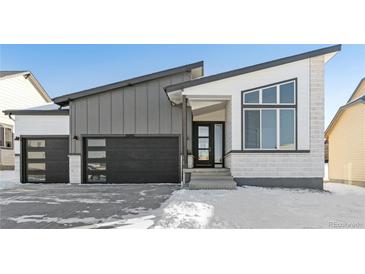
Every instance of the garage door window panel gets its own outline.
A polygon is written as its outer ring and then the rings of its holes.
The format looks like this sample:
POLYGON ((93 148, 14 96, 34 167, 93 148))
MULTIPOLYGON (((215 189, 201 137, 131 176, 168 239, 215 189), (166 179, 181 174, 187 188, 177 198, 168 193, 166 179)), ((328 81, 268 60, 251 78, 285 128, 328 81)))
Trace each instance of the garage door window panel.
POLYGON ((46 182, 46 175, 44 174, 28 174, 27 178, 28 182, 46 182))

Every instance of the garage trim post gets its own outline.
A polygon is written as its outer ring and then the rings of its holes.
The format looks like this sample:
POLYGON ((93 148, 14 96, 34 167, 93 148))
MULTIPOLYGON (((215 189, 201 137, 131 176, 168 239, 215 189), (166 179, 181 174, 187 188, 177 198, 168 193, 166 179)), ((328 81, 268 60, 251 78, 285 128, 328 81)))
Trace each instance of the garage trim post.
POLYGON ((187 100, 185 95, 183 95, 182 98, 182 140, 183 158, 183 168, 186 168, 188 163, 187 150, 187 100))

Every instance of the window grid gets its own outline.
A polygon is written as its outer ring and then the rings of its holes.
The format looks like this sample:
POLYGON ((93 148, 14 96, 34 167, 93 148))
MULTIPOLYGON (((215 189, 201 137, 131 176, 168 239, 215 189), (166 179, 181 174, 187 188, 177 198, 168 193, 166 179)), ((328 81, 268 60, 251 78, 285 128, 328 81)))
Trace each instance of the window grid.
POLYGON ((276 84, 265 86, 261 88, 254 89, 243 93, 243 104, 246 105, 296 105, 296 99, 297 101, 296 94, 296 81, 294 80, 290 80, 288 81, 287 81, 276 84), (288 83, 293 83, 294 85, 294 98, 293 103, 280 103, 280 87, 281 85, 290 84, 288 83), (274 103, 263 103, 262 100, 262 94, 264 89, 273 88, 271 87, 276 87, 276 102, 274 103), (259 102, 257 103, 246 103, 245 100, 245 95, 248 94, 253 93, 258 91, 259 93, 259 102))
POLYGON ((294 131, 294 147, 296 147, 296 127, 295 123, 296 119, 296 109, 294 108, 263 108, 265 109, 259 108, 251 108, 249 109, 245 109, 244 112, 243 127, 245 130, 245 118, 246 112, 251 111, 260 111, 259 129, 260 129, 259 147, 257 148, 246 148, 246 141, 244 136, 243 140, 244 138, 244 149, 247 150, 270 150, 274 151, 279 150, 294 150, 292 149, 284 149, 280 148, 280 110, 286 109, 287 110, 292 110, 294 115, 294 123, 293 127, 294 131), (276 148, 263 148, 262 143, 263 133, 262 135, 263 130, 262 125, 262 112, 265 110, 275 110, 276 122, 276 148))
POLYGON ((297 79, 293 79, 284 81, 270 85, 265 86, 249 90, 250 91, 242 91, 242 130, 242 149, 250 151, 260 150, 265 151, 289 151, 293 151, 297 150, 297 79), (262 110, 276 110, 276 147, 278 147, 274 149, 266 148, 262 148, 262 110), (245 112, 251 110, 259 110, 260 112, 259 126, 260 134, 259 143, 260 141, 260 148, 246 148, 245 125, 245 112), (293 143, 293 149, 286 149, 280 148, 280 111, 281 109, 293 110, 294 119, 293 120, 293 134, 294 138, 293 143), (280 85, 290 84, 288 83, 293 83, 294 90, 293 91, 293 103, 280 103, 280 85), (266 89, 271 88, 276 86, 276 103, 263 103, 262 99, 263 97, 263 90, 266 89), (259 103, 245 103, 245 95, 251 93, 259 91, 259 103))

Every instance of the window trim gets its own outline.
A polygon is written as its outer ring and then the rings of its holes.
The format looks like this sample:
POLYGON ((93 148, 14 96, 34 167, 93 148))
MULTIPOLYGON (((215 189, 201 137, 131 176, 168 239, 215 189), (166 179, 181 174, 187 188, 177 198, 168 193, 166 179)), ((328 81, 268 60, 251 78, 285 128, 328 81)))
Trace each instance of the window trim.
POLYGON ((14 137, 13 128, 11 126, 3 125, 5 124, 0 124, 0 127, 3 128, 3 138, 4 144, 0 146, 1 149, 8 149, 10 150, 14 149, 14 137), (7 147, 6 144, 6 129, 9 129, 11 132, 11 147, 7 147))
POLYGON ((286 80, 246 90, 241 91, 241 150, 244 152, 266 152, 270 153, 285 152, 294 152, 298 151, 298 114, 297 110, 298 100, 298 79, 296 78, 286 80), (262 148, 261 123, 262 118, 261 111, 263 109, 276 109, 277 121, 277 143, 280 143, 280 121, 277 120, 280 119, 280 109, 294 109, 294 127, 295 125, 294 134, 294 149, 280 149, 280 145, 277 149, 267 149, 262 148), (260 148, 245 148, 245 115, 244 117, 245 110, 260 110, 260 148), (245 93, 249 92, 253 92, 259 90, 259 102, 262 102, 262 90, 273 86, 277 86, 277 104, 269 103, 244 103, 244 97, 245 93), (280 103, 280 85, 288 83, 290 82, 294 82, 294 104, 290 104, 286 103, 284 104, 280 103))
POLYGON ((246 106, 252 105, 257 106, 255 105, 282 106, 287 106, 285 105, 292 106, 297 105, 297 78, 293 78, 295 79, 291 79, 271 84, 251 89, 242 91, 242 96, 241 101, 242 99, 241 105, 248 105, 246 106), (294 84, 294 103, 280 103, 280 85, 291 83, 292 81, 294 84), (263 89, 271 88, 272 87, 276 87, 276 103, 263 103, 262 100, 263 89), (246 103, 245 100, 245 94, 256 92, 257 90, 259 93, 259 102, 257 103, 246 103))
POLYGON ((260 138, 259 143, 260 147, 258 148, 246 148, 245 145, 245 136, 243 136, 243 150, 252 151, 258 150, 275 151, 279 150, 284 151, 291 151, 296 150, 297 146, 296 145, 296 136, 297 132, 295 127, 294 130, 294 149, 284 149, 280 148, 280 110, 293 110, 294 114, 294 127, 296 126, 296 110, 294 107, 290 108, 261 108, 257 107, 259 108, 252 108, 244 109, 243 112, 243 129, 245 129, 245 115, 246 111, 259 111, 260 113, 260 138), (263 148, 262 146, 263 136, 262 131, 263 133, 262 126, 262 111, 264 111, 265 110, 273 110, 275 111, 276 121, 276 147, 278 148, 263 148))

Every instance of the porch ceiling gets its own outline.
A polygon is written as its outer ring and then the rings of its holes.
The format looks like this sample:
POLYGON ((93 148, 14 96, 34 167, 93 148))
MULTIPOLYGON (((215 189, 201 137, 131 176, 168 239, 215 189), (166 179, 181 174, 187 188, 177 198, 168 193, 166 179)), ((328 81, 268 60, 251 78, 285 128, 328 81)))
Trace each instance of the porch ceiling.
POLYGON ((207 113, 212 112, 219 110, 224 109, 226 105, 226 100, 213 100, 209 101, 195 100, 191 100, 191 98, 188 102, 192 109, 193 115, 199 115, 207 113))

